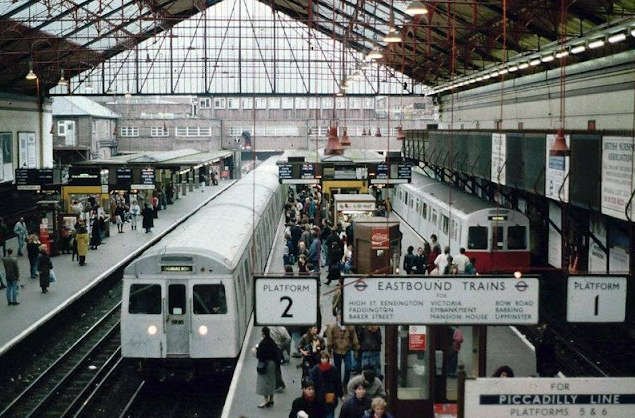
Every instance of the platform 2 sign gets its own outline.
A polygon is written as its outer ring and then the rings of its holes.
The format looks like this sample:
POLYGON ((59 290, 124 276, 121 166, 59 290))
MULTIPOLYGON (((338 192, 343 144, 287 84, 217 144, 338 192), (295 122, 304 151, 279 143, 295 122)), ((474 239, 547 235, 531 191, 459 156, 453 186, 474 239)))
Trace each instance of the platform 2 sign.
POLYGON ((402 276, 368 277, 350 276, 344 278, 343 303, 343 321, 347 324, 407 325, 412 324, 474 324, 483 325, 490 324, 499 325, 538 324, 539 286, 538 278, 526 277, 518 279, 501 276, 461 276, 425 278, 402 276))
POLYGON ((569 276, 567 288, 567 322, 624 322, 626 313, 627 283, 627 277, 603 276, 569 276))
POLYGON ((261 277, 255 276, 255 324, 260 326, 267 325, 312 325, 318 323, 319 297, 319 276, 305 276, 301 278, 295 278, 287 276, 272 277, 272 276, 261 277))
POLYGON ((635 378, 515 378, 511 379, 489 378, 465 380, 465 418, 504 418, 533 417, 556 418, 563 417, 632 418, 635 405, 635 378))

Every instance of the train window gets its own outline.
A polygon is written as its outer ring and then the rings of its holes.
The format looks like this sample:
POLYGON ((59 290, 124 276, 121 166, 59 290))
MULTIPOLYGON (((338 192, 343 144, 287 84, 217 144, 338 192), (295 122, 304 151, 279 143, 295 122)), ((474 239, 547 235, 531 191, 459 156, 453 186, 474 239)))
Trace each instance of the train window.
POLYGON ((406 204, 407 206, 408 202, 408 192, 405 192, 404 195, 404 201, 406 204))
POLYGON ((180 315, 185 314, 186 310, 186 289, 185 285, 181 284, 172 284, 168 286, 168 312, 173 315, 180 315))
POLYGON ((427 203, 423 202, 422 204, 422 208, 421 212, 423 219, 427 219, 428 206, 427 203))
POLYGON ((246 259, 245 258, 243 269, 243 273, 245 276, 246 287, 247 286, 249 289, 251 286, 251 276, 249 273, 249 261, 246 259))
POLYGON ((470 226, 468 229, 468 249, 487 249, 488 247, 487 241, 488 237, 488 232, 487 227, 475 226, 470 226))
POLYGON ((416 202, 415 209, 417 213, 419 213, 420 203, 419 199, 417 197, 416 202))
POLYGON ((436 209, 433 208, 431 212, 431 221, 432 225, 436 226, 437 224, 437 213, 436 209))
POLYGON ((227 303, 226 299, 225 288, 223 284, 207 284, 203 285, 193 285, 193 310, 194 314, 227 314, 227 303))
POLYGON ((133 284, 130 288, 130 292, 128 309, 130 314, 161 314, 161 286, 157 284, 133 284))
POLYGON ((449 217, 442 215, 442 230, 445 235, 448 235, 449 227, 449 217))
POLYGON ((502 249, 503 247, 503 227, 501 226, 493 226, 492 229, 492 241, 493 247, 497 248, 498 249, 502 249))
POLYGON ((512 250, 516 250, 527 249, 526 236, 526 226, 509 226, 507 234, 507 249, 512 250))

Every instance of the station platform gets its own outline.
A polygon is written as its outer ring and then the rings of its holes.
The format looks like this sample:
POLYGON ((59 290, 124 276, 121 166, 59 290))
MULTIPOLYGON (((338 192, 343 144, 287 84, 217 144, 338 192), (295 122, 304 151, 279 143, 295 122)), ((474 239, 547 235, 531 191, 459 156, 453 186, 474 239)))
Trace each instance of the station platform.
MULTIPOLYGON (((160 210, 151 233, 145 233, 139 217, 138 230, 132 231, 129 223, 125 224, 123 233, 117 233, 117 228, 109 222, 110 234, 96 250, 89 250, 86 258, 87 266, 79 266, 77 260, 71 261, 71 254, 63 254, 51 258, 57 281, 51 284, 46 294, 42 293, 39 284, 39 279, 31 279, 29 273, 30 269, 26 249, 24 256, 18 257, 20 272, 20 284, 25 286, 19 289, 18 306, 9 306, 6 302, 5 290, 0 291, 0 315, 3 319, 0 329, 0 355, 58 312, 71 303, 115 269, 123 262, 134 257, 170 230, 173 225, 205 203, 217 193, 232 184, 234 180, 221 180, 218 186, 207 186, 204 193, 200 187, 187 192, 164 210, 160 210)), ((7 240, 7 248, 12 248, 16 256, 18 247, 17 238, 7 240)))
MULTIPOLYGON (((274 406, 258 410, 257 406, 263 401, 263 397, 256 394, 257 360, 251 351, 261 340, 260 327, 252 326, 248 332, 232 381, 221 418, 254 417, 271 417, 282 418, 288 416, 294 399, 301 396, 301 388, 302 370, 296 366, 300 363, 300 359, 292 358, 290 363, 282 365, 282 374, 286 387, 285 392, 274 394, 274 406)), ((534 347, 513 327, 505 326, 489 326, 488 330, 487 347, 487 375, 490 376, 500 365, 508 365, 512 367, 517 377, 536 376, 534 347)), ((320 304, 322 316, 322 334, 327 325, 335 321, 331 308, 334 285, 324 286, 327 272, 321 269, 320 304)), ((400 262, 400 274, 405 275, 403 271, 403 258, 409 245, 416 247, 423 245, 424 239, 407 226, 397 215, 390 213, 389 221, 399 221, 402 234, 402 254, 400 262)), ((268 271, 277 273, 283 271, 282 258, 284 243, 284 225, 282 221, 279 226, 270 261, 268 271)), ((461 326, 464 337, 463 349, 459 352, 459 364, 463 364, 469 377, 473 362, 473 352, 467 347, 472 347, 472 326, 461 326)), ((447 393, 456 393, 457 378, 447 378, 447 393)), ((339 402, 334 415, 339 417, 339 411, 343 402, 339 402)), ((382 365, 385 364, 385 350, 382 350, 382 365)), ((382 335, 385 341, 385 331, 382 326, 382 335)))

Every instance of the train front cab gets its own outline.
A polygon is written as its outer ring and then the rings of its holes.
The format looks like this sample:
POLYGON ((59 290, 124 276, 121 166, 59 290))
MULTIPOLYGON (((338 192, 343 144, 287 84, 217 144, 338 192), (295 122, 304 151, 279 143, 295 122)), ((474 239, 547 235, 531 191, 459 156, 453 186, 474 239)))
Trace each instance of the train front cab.
MULTIPOLYGON (((452 335, 455 328, 445 325, 433 326, 386 326, 386 339, 385 382, 388 395, 388 402, 396 416, 430 418, 437 416, 456 416, 458 396, 458 367, 456 373, 451 373, 450 367, 453 350, 452 335)), ((463 365, 466 372, 471 376, 486 377, 485 357, 486 353, 487 326, 459 326, 465 339, 460 351, 461 355, 456 364, 463 365)))
POLYGON ((140 371, 145 375, 159 378, 176 375, 206 375, 232 372, 239 352, 237 321, 233 313, 237 310, 229 308, 233 305, 233 289, 220 279, 201 281, 185 280, 176 278, 167 280, 139 279, 129 279, 124 282, 121 331, 122 339, 122 357, 139 360, 140 371))

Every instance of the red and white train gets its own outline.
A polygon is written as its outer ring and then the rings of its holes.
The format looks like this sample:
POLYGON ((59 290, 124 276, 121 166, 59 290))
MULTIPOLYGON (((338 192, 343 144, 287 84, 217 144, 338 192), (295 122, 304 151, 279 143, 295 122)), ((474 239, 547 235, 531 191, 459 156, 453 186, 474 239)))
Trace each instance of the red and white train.
POLYGON ((530 270, 529 220, 525 215, 515 210, 499 207, 496 203, 487 201, 447 184, 439 182, 413 170, 412 183, 400 185, 393 190, 391 198, 393 209, 411 227, 426 240, 435 233, 442 248, 447 245, 451 246, 451 255, 458 254, 461 247, 465 248, 467 256, 476 259, 476 268, 479 273, 485 273, 526 271, 530 270))

